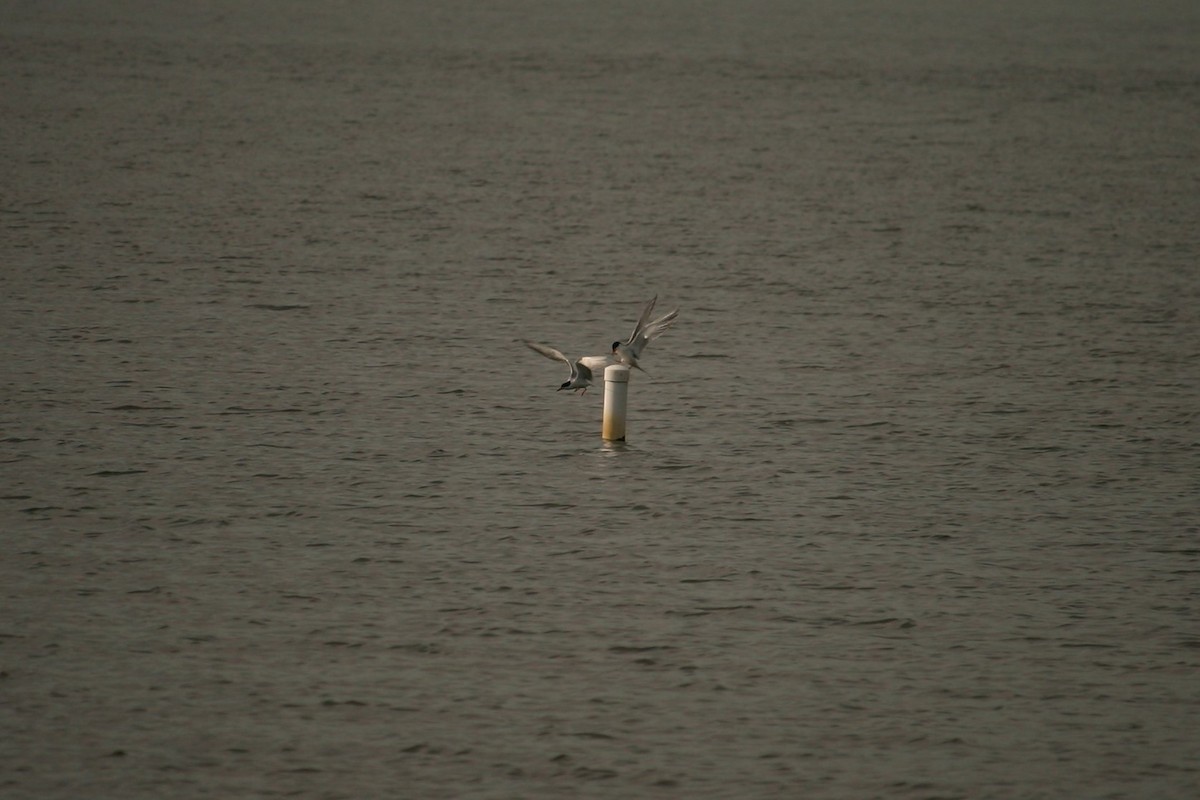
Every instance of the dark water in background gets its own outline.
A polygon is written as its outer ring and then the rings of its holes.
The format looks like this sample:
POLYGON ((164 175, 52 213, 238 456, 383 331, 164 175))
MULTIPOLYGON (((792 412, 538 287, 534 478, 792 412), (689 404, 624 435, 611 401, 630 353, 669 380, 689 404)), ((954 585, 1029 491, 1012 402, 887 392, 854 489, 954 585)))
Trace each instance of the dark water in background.
POLYGON ((1200 701, 1197 385, 1200 305, 1200 15, 1188 4, 1030 4, 977 13, 946 5, 731 3, 580 6, 557 4, 229 4, 169 11, 111 2, 4 10, 0 308, 3 318, 0 790, 7 797, 1004 797, 1194 797, 1200 701), (565 372, 513 342, 528 336, 578 353, 602 351, 653 293, 682 310, 678 327, 652 346, 632 387, 629 445, 601 445, 599 390, 580 398, 553 393, 565 372))

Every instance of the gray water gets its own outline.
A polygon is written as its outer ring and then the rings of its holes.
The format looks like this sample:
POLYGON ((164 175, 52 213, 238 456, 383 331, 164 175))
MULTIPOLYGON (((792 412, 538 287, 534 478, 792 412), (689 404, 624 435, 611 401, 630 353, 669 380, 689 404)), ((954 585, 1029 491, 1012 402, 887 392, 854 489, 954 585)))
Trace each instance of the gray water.
POLYGON ((4 318, 0 599, 0 791, 5 797, 820 798, 1192 798, 1200 787, 1198 376, 1200 372, 1200 14, 1191 4, 1019 3, 985 13, 946 3, 502 3, 217 3, 177 9, 118 2, 9 5, 1 14, 0 312, 4 318), (579 354, 604 352, 655 293, 681 320, 649 349, 631 386, 628 442, 600 441, 601 392, 555 393, 567 370, 521 347, 527 337, 579 354))

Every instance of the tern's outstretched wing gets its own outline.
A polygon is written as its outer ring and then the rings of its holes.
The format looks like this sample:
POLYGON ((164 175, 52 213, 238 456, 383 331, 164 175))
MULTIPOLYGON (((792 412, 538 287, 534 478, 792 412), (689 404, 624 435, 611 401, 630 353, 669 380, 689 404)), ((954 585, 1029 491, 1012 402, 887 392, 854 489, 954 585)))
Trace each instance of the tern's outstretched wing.
POLYGON ((562 361, 568 364, 572 364, 571 360, 560 351, 554 348, 526 340, 524 340, 524 344, 531 349, 549 359, 562 361))
POLYGON ((627 345, 635 359, 640 358, 642 352, 648 343, 659 336, 672 326, 678 314, 678 308, 650 322, 644 324, 633 339, 627 345))
POLYGON ((633 330, 625 344, 630 345, 637 340, 648 320, 655 306, 657 299, 657 294, 647 302, 647 303, 637 321, 633 330))

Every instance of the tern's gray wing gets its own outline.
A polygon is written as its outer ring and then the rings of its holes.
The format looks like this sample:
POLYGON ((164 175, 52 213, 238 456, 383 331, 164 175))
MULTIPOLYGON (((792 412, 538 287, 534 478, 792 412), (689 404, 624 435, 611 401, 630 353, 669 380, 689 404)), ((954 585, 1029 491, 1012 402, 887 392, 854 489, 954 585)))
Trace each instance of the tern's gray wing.
POLYGON ((526 340, 524 340, 524 344, 531 349, 549 359, 562 361, 571 365, 572 361, 560 351, 551 347, 526 340))
POLYGON ((673 325, 678 313, 678 308, 648 323, 644 324, 636 336, 627 344, 635 359, 640 358, 642 352, 649 342, 658 337, 673 325))
POLYGON ((581 379, 584 384, 592 382, 593 378, 593 372, 589 367, 580 361, 571 362, 572 369, 571 382, 574 383, 581 379))
POLYGON ((630 345, 637 339, 650 316, 655 306, 657 299, 657 294, 648 301, 635 325, 633 330, 625 344, 630 345))

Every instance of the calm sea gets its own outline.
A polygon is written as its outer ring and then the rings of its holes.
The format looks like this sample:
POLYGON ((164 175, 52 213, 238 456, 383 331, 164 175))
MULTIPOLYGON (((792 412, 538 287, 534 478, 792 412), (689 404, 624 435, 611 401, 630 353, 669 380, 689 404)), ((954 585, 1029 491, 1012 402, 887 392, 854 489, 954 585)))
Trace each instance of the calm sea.
POLYGON ((109 2, 9 10, 3 48, 0 312, 3 316, 0 792, 7 797, 820 798, 1192 798, 1200 787, 1200 513, 1200 271, 1200 15, 1191 7, 1053 2, 978 13, 935 2, 886 11, 871 3, 488 4, 275 4, 155 11, 109 2), (602 386, 580 397, 554 391, 567 371, 522 347, 527 337, 578 355, 604 353, 653 294, 680 322, 649 348, 631 386, 627 443, 600 441, 602 386))

